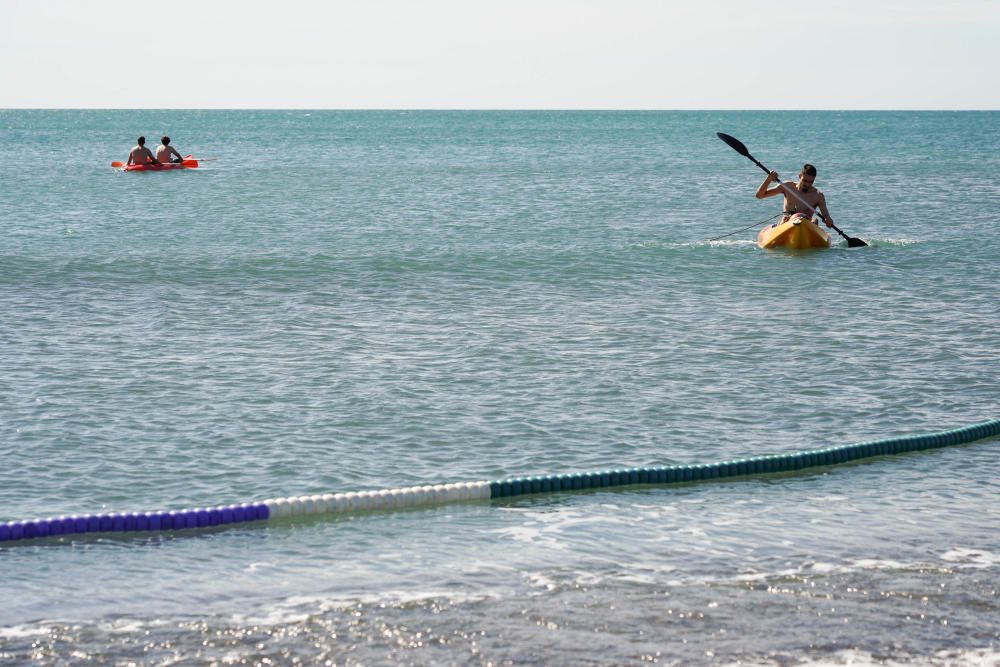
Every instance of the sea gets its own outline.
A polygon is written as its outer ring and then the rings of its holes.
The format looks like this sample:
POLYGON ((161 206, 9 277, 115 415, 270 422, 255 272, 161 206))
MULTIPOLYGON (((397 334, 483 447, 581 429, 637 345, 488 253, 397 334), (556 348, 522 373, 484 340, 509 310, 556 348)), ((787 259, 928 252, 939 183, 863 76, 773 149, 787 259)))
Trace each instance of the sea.
MULTIPOLYGON (((1000 112, 612 111, 2 110, 0 125, 0 522, 85 513, 169 510, 305 495, 633 467, 713 462, 933 432, 1000 417, 1000 112), (852 249, 836 231, 828 251, 761 250, 755 234, 781 210, 780 198, 754 199, 763 171, 717 138, 717 131, 736 136, 761 163, 789 180, 811 162, 837 228, 869 245, 852 249), (135 174, 114 169, 141 135, 202 159, 197 169, 135 174)), ((10 665, 1000 665, 1000 438, 786 474, 676 485, 581 491, 163 533, 89 535, 0 543, 0 663, 10 665)))

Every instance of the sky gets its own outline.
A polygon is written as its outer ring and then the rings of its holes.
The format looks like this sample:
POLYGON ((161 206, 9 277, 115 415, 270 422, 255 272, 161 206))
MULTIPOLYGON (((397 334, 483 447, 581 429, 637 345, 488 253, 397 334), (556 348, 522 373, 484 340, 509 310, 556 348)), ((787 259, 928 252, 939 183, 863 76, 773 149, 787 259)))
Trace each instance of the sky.
POLYGON ((1000 0, 839 0, 767 2, 751 0, 286 0, 268 2, 221 0, 0 0, 0 108, 544 109, 1000 109, 1000 87, 995 69, 1000 62, 1000 0))

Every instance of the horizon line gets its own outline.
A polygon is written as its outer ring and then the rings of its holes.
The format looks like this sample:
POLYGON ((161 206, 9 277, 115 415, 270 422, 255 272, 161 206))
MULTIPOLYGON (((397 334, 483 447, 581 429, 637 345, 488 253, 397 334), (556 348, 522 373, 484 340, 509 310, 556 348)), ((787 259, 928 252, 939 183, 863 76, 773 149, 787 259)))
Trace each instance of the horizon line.
POLYGON ((217 106, 203 107, 151 107, 27 106, 0 107, 0 112, 13 111, 311 111, 362 112, 517 112, 998 112, 1000 108, 974 107, 962 108, 940 107, 860 107, 838 108, 814 107, 757 107, 753 108, 693 107, 668 108, 650 107, 300 107, 296 106, 288 107, 217 106))

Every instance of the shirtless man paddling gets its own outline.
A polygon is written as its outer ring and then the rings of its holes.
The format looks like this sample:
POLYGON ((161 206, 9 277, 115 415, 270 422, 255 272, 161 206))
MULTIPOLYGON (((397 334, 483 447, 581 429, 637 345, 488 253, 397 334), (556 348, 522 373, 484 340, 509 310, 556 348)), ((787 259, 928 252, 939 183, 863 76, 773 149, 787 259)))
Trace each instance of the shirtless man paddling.
POLYGON ((145 136, 140 136, 137 140, 137 145, 131 149, 126 165, 156 163, 157 161, 152 152, 145 145, 145 136))
POLYGON ((822 192, 813 187, 817 172, 815 167, 810 164, 805 164, 799 173, 797 182, 789 181, 781 183, 777 172, 771 171, 759 187, 755 195, 759 200, 780 194, 784 195, 784 221, 796 215, 804 215, 810 218, 812 212, 802 203, 803 201, 811 207, 820 211, 828 227, 833 227, 833 221, 827 209, 825 198, 822 192), (768 185, 773 182, 779 184, 775 187, 768 189, 768 185))

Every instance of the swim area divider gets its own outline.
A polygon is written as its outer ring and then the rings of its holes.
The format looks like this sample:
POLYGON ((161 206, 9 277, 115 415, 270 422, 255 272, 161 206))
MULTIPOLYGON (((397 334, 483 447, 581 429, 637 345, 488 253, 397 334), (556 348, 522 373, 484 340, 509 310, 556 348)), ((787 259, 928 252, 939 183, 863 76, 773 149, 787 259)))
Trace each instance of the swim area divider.
POLYGON ((326 514, 347 515, 363 512, 435 506, 467 501, 507 498, 536 494, 645 485, 667 485, 803 471, 877 457, 959 445, 1000 435, 1000 419, 925 435, 899 437, 830 448, 709 463, 606 470, 602 471, 511 478, 494 481, 465 482, 368 491, 279 498, 252 503, 169 511, 133 513, 99 513, 0 523, 0 543, 7 547, 10 543, 45 538, 71 538, 75 535, 106 533, 151 533, 199 529, 301 516, 326 514))

